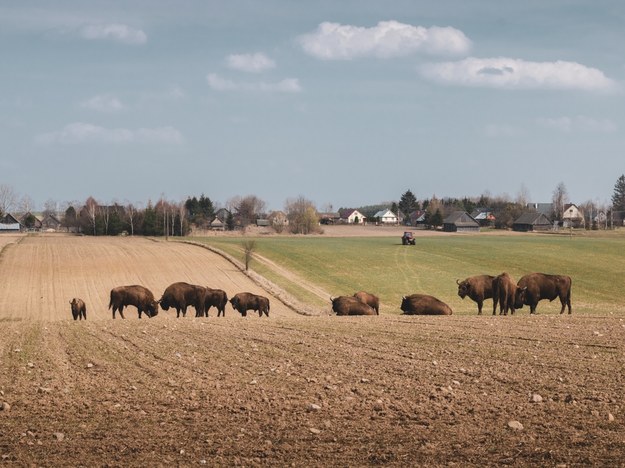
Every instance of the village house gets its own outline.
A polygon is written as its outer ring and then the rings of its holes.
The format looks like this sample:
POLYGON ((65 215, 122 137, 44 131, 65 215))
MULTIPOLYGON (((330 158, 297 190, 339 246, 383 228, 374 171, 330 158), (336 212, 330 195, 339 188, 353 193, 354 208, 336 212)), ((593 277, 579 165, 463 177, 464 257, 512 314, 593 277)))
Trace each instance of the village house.
POLYGON ((340 209, 339 212, 340 218, 340 222, 350 224, 358 224, 365 223, 366 217, 361 213, 357 210, 353 209, 340 209))
POLYGON ((564 227, 572 227, 576 228, 584 226, 584 216, 580 209, 574 204, 566 204, 564 206, 562 218, 564 227))
POLYGON ((378 223, 383 224, 398 224, 398 217, 389 209, 379 210, 376 214, 375 212, 374 218, 378 223))

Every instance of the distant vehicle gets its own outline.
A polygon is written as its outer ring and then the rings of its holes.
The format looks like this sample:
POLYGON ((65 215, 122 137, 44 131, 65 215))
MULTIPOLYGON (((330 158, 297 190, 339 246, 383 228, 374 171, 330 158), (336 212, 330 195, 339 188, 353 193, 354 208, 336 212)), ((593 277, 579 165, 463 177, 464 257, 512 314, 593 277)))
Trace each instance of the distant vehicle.
POLYGON ((402 236, 401 238, 403 246, 404 245, 415 245, 415 240, 413 232, 409 231, 405 231, 402 236))

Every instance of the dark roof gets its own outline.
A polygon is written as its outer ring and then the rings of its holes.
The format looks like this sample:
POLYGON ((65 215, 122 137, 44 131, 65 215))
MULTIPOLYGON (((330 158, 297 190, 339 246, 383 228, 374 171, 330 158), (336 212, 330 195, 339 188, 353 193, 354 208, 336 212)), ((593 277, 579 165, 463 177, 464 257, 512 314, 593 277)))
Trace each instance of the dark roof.
POLYGON ((443 224, 453 224, 459 227, 480 226, 467 212, 463 211, 455 211, 443 220, 443 224))
POLYGON ((538 225, 552 225, 551 221, 542 213, 525 213, 515 220, 513 224, 538 225))

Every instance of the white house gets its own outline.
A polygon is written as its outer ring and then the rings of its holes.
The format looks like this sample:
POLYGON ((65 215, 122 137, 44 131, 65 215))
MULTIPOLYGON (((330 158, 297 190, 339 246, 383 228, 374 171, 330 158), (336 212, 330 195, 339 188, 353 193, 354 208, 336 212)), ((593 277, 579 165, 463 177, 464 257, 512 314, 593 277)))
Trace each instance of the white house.
POLYGON ((380 223, 385 224, 397 224, 398 220, 397 216, 389 209, 379 210, 373 217, 380 223))
POLYGON ((353 224, 360 224, 365 222, 366 218, 364 215, 357 210, 353 209, 345 209, 339 211, 340 217, 340 221, 344 223, 353 224))
POLYGON ((568 226, 578 227, 584 223, 584 218, 583 214, 579 208, 574 204, 565 204, 563 210, 562 219, 566 227, 570 227, 568 226))

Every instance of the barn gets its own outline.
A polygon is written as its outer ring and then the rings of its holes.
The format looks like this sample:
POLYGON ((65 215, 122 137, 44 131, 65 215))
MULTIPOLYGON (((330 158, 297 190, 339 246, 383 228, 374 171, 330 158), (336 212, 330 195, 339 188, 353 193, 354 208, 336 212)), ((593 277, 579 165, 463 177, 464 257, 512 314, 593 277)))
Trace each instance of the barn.
POLYGON ((480 228, 479 223, 474 219, 465 211, 455 211, 443 220, 443 231, 450 232, 479 232, 480 228))
POLYGON ((513 230, 522 232, 541 231, 546 231, 552 229, 552 222, 542 213, 524 213, 513 222, 513 230))
POLYGON ((19 221, 15 217, 10 214, 6 214, 5 216, 0 219, 0 233, 13 232, 19 232, 22 227, 19 221))

